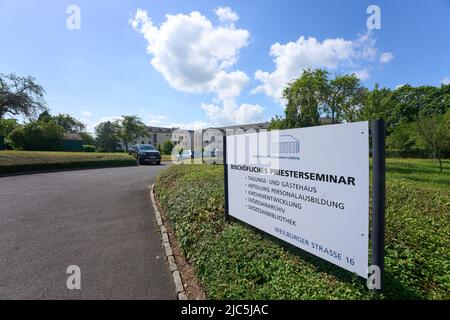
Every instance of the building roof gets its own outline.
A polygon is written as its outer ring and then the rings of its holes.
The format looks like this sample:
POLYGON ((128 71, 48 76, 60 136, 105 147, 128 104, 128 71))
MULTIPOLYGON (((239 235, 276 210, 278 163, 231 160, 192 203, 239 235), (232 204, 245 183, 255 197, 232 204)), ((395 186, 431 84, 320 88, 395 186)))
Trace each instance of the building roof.
POLYGON ((69 133, 63 136, 62 140, 79 141, 83 141, 83 140, 79 134, 73 133, 69 133))
POLYGON ((221 129, 242 129, 244 130, 252 128, 255 129, 267 129, 269 125, 269 122, 260 122, 262 123, 257 123, 240 125, 236 125, 221 127, 221 129))
MULTIPOLYGON (((229 129, 239 129, 246 130, 251 128, 256 129, 267 129, 269 124, 269 122, 260 122, 262 123, 245 124, 239 125, 235 125, 220 127, 212 127, 203 129, 203 130, 212 129, 218 129, 222 130, 229 129)), ((180 129, 178 128, 168 128, 162 127, 146 126, 146 128, 148 132, 161 133, 171 133, 175 130, 180 129)), ((188 131, 192 133, 195 131, 193 130, 187 130, 187 129, 183 131, 188 131)))
POLYGON ((158 133, 156 132, 171 133, 175 128, 170 128, 158 127, 150 126, 146 126, 146 130, 150 132, 153 132, 158 133))

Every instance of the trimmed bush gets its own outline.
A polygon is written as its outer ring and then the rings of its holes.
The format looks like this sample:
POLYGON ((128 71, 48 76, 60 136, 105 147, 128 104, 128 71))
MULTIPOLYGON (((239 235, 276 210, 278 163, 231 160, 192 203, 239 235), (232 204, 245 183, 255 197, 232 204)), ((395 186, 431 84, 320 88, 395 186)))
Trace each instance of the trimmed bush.
POLYGON ((96 152, 96 147, 93 145, 83 145, 83 151, 86 152, 96 152))
MULTIPOLYGON (((387 149, 386 152, 386 157, 397 158, 412 158, 429 159, 433 158, 433 152, 431 151, 415 149, 409 150, 387 149)), ((444 150, 442 153, 442 157, 446 159, 450 159, 450 150, 444 150)))
POLYGON ((136 162, 133 158, 127 154, 121 153, 116 153, 112 154, 108 153, 74 152, 48 152, 16 151, 0 151, 0 174, 18 173, 23 172, 68 169, 96 168, 103 167, 135 166, 136 162))

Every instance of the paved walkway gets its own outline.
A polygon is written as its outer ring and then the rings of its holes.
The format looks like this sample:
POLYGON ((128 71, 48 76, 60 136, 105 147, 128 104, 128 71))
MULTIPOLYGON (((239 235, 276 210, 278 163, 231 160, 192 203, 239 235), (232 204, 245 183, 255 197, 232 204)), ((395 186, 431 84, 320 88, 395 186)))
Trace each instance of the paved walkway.
POLYGON ((163 165, 71 171, 16 176, 0 178, 0 299, 176 299, 175 289, 164 255, 149 195, 149 187, 158 171, 162 169, 163 165), (70 275, 65 272, 70 265, 78 265, 81 270, 81 290, 69 290, 65 284, 70 275))

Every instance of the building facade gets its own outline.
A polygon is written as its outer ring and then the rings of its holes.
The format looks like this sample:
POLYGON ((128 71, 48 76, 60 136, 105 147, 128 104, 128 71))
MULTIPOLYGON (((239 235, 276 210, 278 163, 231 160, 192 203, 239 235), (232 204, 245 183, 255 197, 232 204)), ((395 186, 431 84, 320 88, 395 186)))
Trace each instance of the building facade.
MULTIPOLYGON (((216 146, 222 145, 223 138, 222 138, 224 131, 228 135, 233 134, 237 134, 245 132, 250 129, 257 131, 268 129, 268 122, 264 122, 260 123, 241 125, 237 125, 222 127, 212 127, 202 130, 201 134, 197 131, 189 130, 185 130, 178 128, 169 128, 148 126, 146 127, 147 135, 139 138, 129 143, 129 146, 136 144, 150 144, 157 147, 170 139, 178 149, 191 150, 200 150, 214 141, 216 146)), ((125 151, 125 144, 120 140, 120 148, 125 151)))
MULTIPOLYGON (((169 140, 173 142, 175 146, 180 145, 184 148, 191 148, 188 144, 189 138, 187 137, 193 137, 193 131, 189 130, 180 130, 177 128, 168 128, 162 127, 146 126, 146 135, 135 140, 130 142, 129 146, 137 144, 152 144, 155 148, 169 140)), ((119 145, 121 150, 125 150, 125 144, 123 141, 119 141, 119 145)))

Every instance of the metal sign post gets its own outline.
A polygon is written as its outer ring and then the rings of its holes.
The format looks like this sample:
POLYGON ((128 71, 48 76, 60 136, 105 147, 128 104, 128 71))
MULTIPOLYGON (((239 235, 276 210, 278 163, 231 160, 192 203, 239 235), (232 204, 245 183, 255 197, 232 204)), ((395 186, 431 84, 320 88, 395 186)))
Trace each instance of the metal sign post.
POLYGON ((224 180, 224 201, 225 209, 225 220, 227 223, 230 219, 229 218, 229 212, 228 191, 228 175, 227 154, 227 145, 226 141, 227 136, 225 131, 223 134, 223 160, 224 180))
POLYGON ((373 198, 372 221, 372 265, 377 266, 380 272, 379 279, 379 284, 375 290, 376 291, 380 291, 384 289, 384 248, 385 226, 385 199, 386 195, 385 186, 385 123, 383 119, 379 119, 372 122, 372 192, 373 198))

